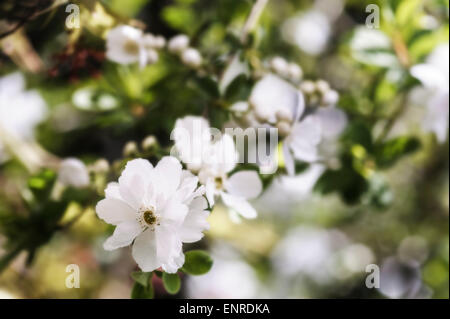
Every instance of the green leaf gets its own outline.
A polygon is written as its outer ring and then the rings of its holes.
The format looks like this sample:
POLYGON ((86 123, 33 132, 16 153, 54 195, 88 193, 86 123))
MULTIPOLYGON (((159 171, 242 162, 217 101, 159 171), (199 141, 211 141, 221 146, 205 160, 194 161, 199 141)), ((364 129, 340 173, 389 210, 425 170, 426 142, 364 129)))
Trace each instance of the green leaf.
POLYGON ((391 166, 398 160, 402 157, 415 151, 420 148, 421 145, 419 139, 412 137, 399 137, 388 141, 376 147, 375 152, 376 161, 378 166, 383 168, 391 166))
POLYGON ((179 292, 181 285, 181 281, 178 275, 179 274, 169 274, 164 272, 162 276, 164 286, 167 292, 171 294, 175 294, 179 292))
POLYGON ((213 262, 212 258, 208 254, 207 252, 200 250, 193 250, 185 253, 185 262, 182 268, 182 271, 188 274, 195 275, 202 275, 207 273, 211 269, 213 262))
POLYGON ((152 299, 154 296, 154 291, 153 287, 151 283, 146 287, 142 285, 137 282, 135 282, 131 292, 131 298, 134 299, 152 299))
POLYGON ((197 79, 197 82, 200 88, 206 93, 210 96, 214 98, 218 98, 220 95, 219 89, 217 81, 212 78, 208 76, 204 76, 206 77, 201 77, 197 79))
POLYGON ((399 26, 404 26, 417 16, 417 13, 420 8, 421 3, 422 5, 422 0, 403 0, 398 6, 396 12, 396 19, 399 26))
POLYGON ((146 287, 149 285, 151 277, 152 277, 152 272, 146 272, 136 271, 131 274, 131 276, 135 282, 136 282, 145 287, 146 287))
POLYGON ((251 84, 249 80, 245 74, 241 74, 235 78, 234 79, 227 87, 224 95, 227 101, 231 103, 233 103, 239 101, 247 100, 250 94, 251 90, 251 84))

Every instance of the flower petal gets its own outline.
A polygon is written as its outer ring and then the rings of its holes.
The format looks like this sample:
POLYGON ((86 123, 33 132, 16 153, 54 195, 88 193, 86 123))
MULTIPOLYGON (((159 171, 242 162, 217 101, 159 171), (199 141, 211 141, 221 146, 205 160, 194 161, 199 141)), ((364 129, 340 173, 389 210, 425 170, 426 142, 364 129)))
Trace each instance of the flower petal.
POLYGON ((132 254, 134 259, 137 263, 141 270, 147 272, 152 271, 160 267, 161 263, 157 255, 157 249, 156 232, 149 229, 140 234, 135 240, 132 249, 132 254))
POLYGON ((243 217, 249 219, 253 219, 257 217, 257 213, 255 209, 248 203, 248 201, 242 198, 228 194, 222 191, 221 196, 221 197, 226 206, 235 210, 243 217))
POLYGON ((229 194, 248 199, 255 198, 262 192, 262 184, 260 179, 258 175, 255 171, 241 171, 234 174, 227 180, 225 184, 225 188, 229 194))
POLYGON ((120 223, 127 221, 135 220, 136 215, 136 211, 126 203, 121 200, 113 198, 107 198, 100 201, 96 206, 96 210, 98 217, 110 224, 117 225, 120 223))
POLYGON ((165 195, 165 198, 168 198, 175 193, 180 184, 182 169, 181 163, 174 157, 170 156, 166 156, 161 159, 158 163, 154 170, 155 176, 155 183, 157 183, 158 187, 157 191, 165 195))
POLYGON ((321 138, 321 133, 320 124, 318 120, 313 116, 309 116, 301 122, 295 124, 293 128, 292 132, 288 137, 287 142, 294 153, 294 157, 307 162, 311 162, 317 160, 317 147, 320 142, 321 138))
POLYGON ((123 200, 120 194, 120 190, 119 185, 117 182, 111 182, 110 184, 109 182, 105 190, 105 196, 106 198, 123 200))
POLYGON ((153 176, 153 167, 148 160, 140 159, 136 159, 128 162, 119 179, 119 186, 120 194, 124 201, 125 201, 136 210, 138 210, 146 193, 153 176))
POLYGON ((199 197, 194 199, 189 207, 189 211, 185 219, 179 232, 180 237, 182 242, 190 243, 198 241, 204 236, 202 232, 209 229, 209 224, 207 219, 210 213, 206 210, 208 206, 205 197, 199 197))
POLYGON ((321 126, 321 130, 322 136, 326 139, 333 139, 338 137, 344 130, 347 125, 348 121, 346 114, 341 110, 337 108, 333 107, 329 107, 323 108, 318 109, 314 116, 317 118, 321 126))
POLYGON ((142 232, 142 228, 136 220, 132 220, 134 221, 129 221, 123 222, 117 225, 116 229, 114 231, 113 235, 108 238, 103 245, 105 250, 112 250, 130 245, 135 238, 142 232))
POLYGON ((161 215, 162 220, 160 224, 179 226, 184 220, 188 212, 188 206, 184 204, 178 199, 174 197, 167 202, 163 212, 161 215))

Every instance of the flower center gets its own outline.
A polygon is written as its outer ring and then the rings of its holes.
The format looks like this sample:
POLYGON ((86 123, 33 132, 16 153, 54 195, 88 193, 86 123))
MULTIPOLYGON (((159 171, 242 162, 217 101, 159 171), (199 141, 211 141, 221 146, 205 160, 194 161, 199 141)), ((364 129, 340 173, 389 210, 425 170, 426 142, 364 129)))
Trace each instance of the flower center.
POLYGON ((214 181, 215 183, 216 189, 218 190, 222 190, 223 188, 224 181, 222 177, 215 177, 214 181))
POLYGON ((148 210, 143 213, 143 218, 145 222, 149 225, 152 225, 156 223, 156 217, 153 212, 154 211, 148 210))
POLYGON ((155 214, 155 209, 152 207, 142 207, 139 211, 137 219, 139 223, 143 229, 150 228, 151 228, 153 231, 155 226, 159 225, 159 216, 155 214))
POLYGON ((138 54, 139 50, 139 47, 136 42, 130 40, 126 42, 125 42, 124 46, 124 50, 129 54, 135 55, 138 54))

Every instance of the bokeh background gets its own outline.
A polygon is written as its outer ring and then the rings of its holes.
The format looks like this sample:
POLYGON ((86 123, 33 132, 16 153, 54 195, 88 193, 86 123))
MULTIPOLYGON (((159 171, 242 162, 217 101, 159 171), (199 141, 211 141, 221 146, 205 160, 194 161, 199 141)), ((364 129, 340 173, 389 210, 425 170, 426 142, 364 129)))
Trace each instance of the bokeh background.
MULTIPOLYGON (((252 38, 260 57, 282 56, 301 65, 307 78, 327 80, 341 95, 339 106, 352 116, 376 123, 379 119, 390 115, 398 96, 406 99, 406 110, 399 115, 390 132, 392 136, 404 134, 417 138, 421 147, 382 170, 375 170, 363 185, 350 174, 341 175, 344 192, 320 193, 315 185, 324 170, 313 165, 296 177, 276 177, 261 197, 253 203, 260 213, 257 219, 236 224, 229 220, 225 207, 217 206, 210 217, 211 228, 203 241, 195 246, 209 250, 214 259, 213 269, 204 276, 184 276, 182 289, 175 297, 166 293, 159 278, 153 278, 157 298, 449 298, 449 138, 442 144, 418 125, 426 112, 420 84, 402 85, 399 63, 419 64, 439 45, 448 43, 448 1, 435 0, 413 1, 276 0, 269 3, 252 38), (368 289, 365 284, 368 264, 377 264, 381 270, 381 289, 368 289), (367 5, 372 3, 380 6, 380 29, 370 29, 365 26, 367 5), (407 61, 402 59, 400 44, 405 44, 407 61), (403 42, 391 36, 399 33, 403 42)), ((252 1, 213 0, 106 0, 102 1, 80 1, 82 28, 70 31, 65 28, 66 13, 64 4, 27 22, 11 35, 0 39, 0 77, 20 69, 25 76, 27 89, 37 91, 45 101, 47 110, 34 131, 34 140, 46 151, 59 157, 78 157, 91 164, 105 158, 111 163, 121 158, 124 145, 130 141, 140 141, 153 134, 163 146, 171 144, 168 137, 175 120, 187 114, 200 114, 208 100, 189 79, 190 73, 163 55, 158 63, 141 70, 119 67, 104 59, 104 33, 119 21, 142 21, 148 31, 169 38, 179 33, 187 33, 206 58, 219 68, 222 55, 229 53, 252 5, 252 1)), ((7 225, 12 216, 26 216, 27 186, 39 184, 49 172, 32 175, 16 156, 8 155, 0 146, 0 213, 0 244, 28 234, 37 249, 18 252, 0 275, 0 298, 129 298, 132 285, 130 272, 137 269, 128 248, 112 252, 103 251, 102 244, 113 230, 96 217, 93 205, 80 204, 92 194, 74 193, 62 219, 74 223, 44 238, 38 238, 45 226, 26 222, 13 229, 7 225), (67 264, 78 264, 81 271, 81 288, 68 290, 65 285, 67 264)), ((6 111, 3 103, 16 103, 0 98, 0 122, 3 126, 33 115, 14 112, 14 104, 6 111)), ((14 18, 20 19, 20 12, 5 10, 0 17, 4 31, 15 24, 14 18)), ((99 168, 94 177, 98 190, 91 203, 100 197, 107 177, 99 168)), ((212 123, 220 123, 223 115, 212 110, 212 123)), ((46 1, 26 1, 39 9, 47 6, 46 1)), ((7 247, 0 250, 0 257, 10 253, 7 247)), ((448 63, 442 63, 448 81, 448 63)), ((11 89, 3 82, 2 93, 11 89)))

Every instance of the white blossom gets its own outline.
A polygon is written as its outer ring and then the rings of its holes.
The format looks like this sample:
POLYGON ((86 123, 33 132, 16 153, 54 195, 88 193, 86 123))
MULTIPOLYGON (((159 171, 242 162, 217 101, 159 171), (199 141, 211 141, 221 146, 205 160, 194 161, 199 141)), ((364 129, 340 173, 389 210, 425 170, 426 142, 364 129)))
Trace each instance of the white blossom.
MULTIPOLYGON (((305 104, 302 92, 298 90, 290 84, 277 76, 270 74, 264 77, 254 86, 249 101, 255 112, 257 117, 260 121, 264 121, 276 127, 280 136, 284 137, 283 148, 283 152, 286 169, 291 176, 295 173, 295 159, 307 162, 313 162, 336 153, 337 139, 347 124, 347 118, 344 112, 334 107, 328 107, 318 108, 311 112, 305 112, 305 104), (330 148, 335 151, 329 152, 330 148)), ((322 90, 330 90, 327 82, 323 81, 318 83, 322 90)))
POLYGON ((182 243, 191 243, 200 240, 203 236, 203 232, 209 228, 207 207, 207 202, 202 195, 204 191, 203 187, 198 188, 198 178, 188 171, 182 169, 180 162, 175 157, 163 157, 154 168, 149 161, 142 159, 136 159, 128 162, 117 183, 110 183, 105 190, 105 198, 97 204, 96 211, 99 217, 107 222, 116 226, 114 233, 104 244, 105 250, 112 250, 122 247, 132 245, 132 254, 142 271, 152 271, 160 267, 168 273, 175 273, 184 263, 184 255, 182 249, 182 243))
POLYGON ((177 54, 181 53, 189 47, 189 44, 190 40, 188 36, 183 34, 176 36, 169 40, 168 47, 169 52, 177 54))
POLYGON ((202 57, 200 53, 197 49, 192 48, 188 48, 181 53, 181 59, 184 64, 192 68, 198 68, 202 63, 202 57))
POLYGON ((137 29, 126 25, 121 25, 109 31, 107 35, 106 50, 106 55, 108 59, 121 64, 130 64, 138 62, 143 67, 147 62, 147 56, 144 44, 142 30, 137 29))
POLYGON ((188 167, 198 173, 200 183, 205 186, 206 196, 209 202, 210 206, 214 205, 216 198, 220 198, 224 204, 245 218, 255 218, 257 214, 256 210, 251 206, 248 200, 255 198, 262 192, 262 184, 256 171, 240 171, 229 176, 236 166, 239 157, 232 136, 225 134, 215 140, 211 139, 211 130, 207 121, 202 118, 193 116, 189 116, 176 121, 175 131, 176 133, 172 136, 175 140, 175 147, 182 161, 186 163, 188 167))
POLYGON ((438 46, 430 55, 425 63, 416 65, 411 68, 411 74, 418 79, 419 79, 428 92, 429 96, 426 107, 426 115, 422 123, 423 129, 428 132, 433 132, 441 143, 446 141, 449 123, 449 43, 438 46))
POLYGON ((58 181, 62 184, 79 188, 85 187, 85 186, 89 185, 89 173, 87 168, 83 162, 76 158, 67 158, 62 161, 59 168, 58 173, 58 181))
MULTIPOLYGON (((17 138, 24 140, 32 140, 34 135, 34 129, 38 123, 42 121, 45 117, 47 112, 47 108, 45 102, 37 91, 25 91, 25 81, 24 76, 20 73, 16 72, 0 78, 0 135, 10 134, 17 138)), ((0 160, 5 159, 7 155, 4 150, 0 136, 0 160)))

